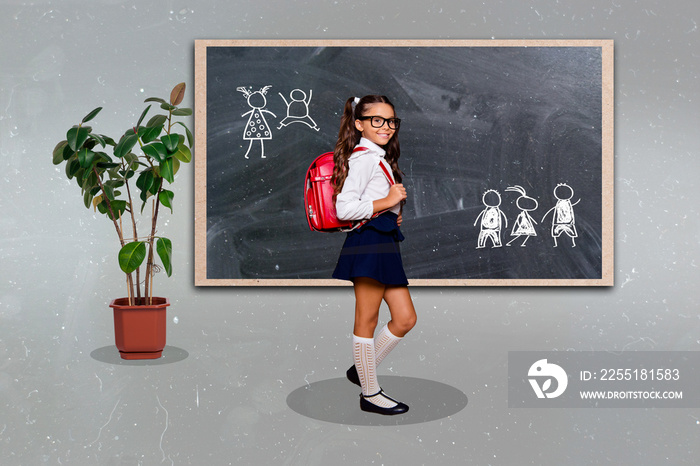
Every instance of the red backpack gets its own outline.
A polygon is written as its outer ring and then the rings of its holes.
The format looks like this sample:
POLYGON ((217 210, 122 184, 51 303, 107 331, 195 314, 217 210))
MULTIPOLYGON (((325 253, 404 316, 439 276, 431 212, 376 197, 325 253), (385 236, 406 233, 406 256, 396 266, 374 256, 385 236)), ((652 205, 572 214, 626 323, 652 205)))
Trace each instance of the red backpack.
MULTIPOLYGON (((305 182, 304 199, 307 221, 311 230, 326 232, 348 231, 363 225, 367 220, 361 222, 353 221, 342 221, 337 218, 335 204, 333 200, 333 188, 331 183, 334 167, 333 152, 326 152, 315 159, 307 170, 305 182)), ((394 184, 393 180, 385 166, 380 162, 379 164, 390 184, 394 184)), ((358 147, 353 152, 367 149, 363 147, 358 147)), ((374 214, 373 218, 381 213, 374 214)))

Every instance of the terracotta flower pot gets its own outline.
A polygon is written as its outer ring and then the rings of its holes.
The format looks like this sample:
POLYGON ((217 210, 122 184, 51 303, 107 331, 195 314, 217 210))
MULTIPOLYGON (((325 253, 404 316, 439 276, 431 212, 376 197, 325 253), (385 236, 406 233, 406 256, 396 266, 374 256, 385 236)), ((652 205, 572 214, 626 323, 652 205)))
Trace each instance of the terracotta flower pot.
POLYGON ((160 297, 153 297, 150 305, 142 304, 145 300, 144 298, 138 299, 135 306, 130 306, 128 298, 121 298, 115 299, 108 305, 113 308, 115 333, 115 342, 122 358, 130 360, 137 359, 156 359, 161 357, 166 341, 166 307, 170 305, 169 299, 160 297))

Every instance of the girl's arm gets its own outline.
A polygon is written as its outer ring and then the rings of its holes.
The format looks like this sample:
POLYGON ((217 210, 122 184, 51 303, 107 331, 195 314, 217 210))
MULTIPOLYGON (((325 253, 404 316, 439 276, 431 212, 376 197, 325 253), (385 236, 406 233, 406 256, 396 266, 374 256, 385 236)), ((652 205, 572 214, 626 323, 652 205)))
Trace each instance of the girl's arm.
POLYGON ((342 191, 337 195, 336 202, 336 213, 339 220, 360 220, 370 218, 374 212, 374 208, 372 200, 362 200, 361 197, 370 180, 373 173, 375 159, 372 157, 361 157, 350 160, 348 175, 343 185, 342 191))
POLYGON ((390 209, 399 203, 407 197, 405 188, 404 188, 403 184, 395 184, 390 187, 389 194, 384 198, 373 201, 373 213, 375 213, 390 209))
MULTIPOLYGON (((391 186, 386 196, 377 199, 377 196, 384 195, 383 189, 377 189, 377 185, 372 185, 368 192, 368 187, 373 177, 379 169, 379 158, 369 154, 361 155, 350 159, 348 175, 341 190, 336 199, 336 214, 340 220, 357 220, 368 219, 375 213, 393 208, 406 198, 406 192, 403 184, 395 184, 391 186)), ((386 182, 382 176, 382 183, 386 182)))

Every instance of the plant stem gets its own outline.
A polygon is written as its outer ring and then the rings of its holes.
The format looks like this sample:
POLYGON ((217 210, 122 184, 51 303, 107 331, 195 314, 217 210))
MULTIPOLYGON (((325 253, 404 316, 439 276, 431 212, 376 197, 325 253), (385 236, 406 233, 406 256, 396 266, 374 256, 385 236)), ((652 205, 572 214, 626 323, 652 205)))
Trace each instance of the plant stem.
POLYGON ((148 239, 149 248, 146 271, 145 291, 147 295, 149 303, 150 305, 152 302, 152 292, 153 270, 154 254, 153 254, 155 234, 156 234, 157 221, 160 203, 159 198, 160 192, 161 194, 163 180, 160 177, 160 182, 157 194, 155 196, 154 205, 155 205, 152 216, 152 225, 151 232, 148 239))
MULTIPOLYGON (((127 192, 128 200, 129 207, 130 207, 129 211, 132 223, 134 241, 138 241, 138 236, 136 223, 134 215, 134 211, 130 189, 130 187, 127 179, 125 179, 125 184, 127 192)), ((136 269, 136 290, 137 298, 141 298, 140 275, 140 267, 136 269)), ((128 173, 128 166, 127 171, 128 173)))
MULTIPOLYGON (((121 247, 124 247, 125 243, 123 237, 122 232, 119 226, 117 218, 115 215, 100 176, 95 167, 93 167, 93 171, 96 176, 109 211, 110 215, 119 238, 121 247)), ((134 284, 133 281, 132 274, 127 274, 128 290, 130 305, 133 305, 134 284)))

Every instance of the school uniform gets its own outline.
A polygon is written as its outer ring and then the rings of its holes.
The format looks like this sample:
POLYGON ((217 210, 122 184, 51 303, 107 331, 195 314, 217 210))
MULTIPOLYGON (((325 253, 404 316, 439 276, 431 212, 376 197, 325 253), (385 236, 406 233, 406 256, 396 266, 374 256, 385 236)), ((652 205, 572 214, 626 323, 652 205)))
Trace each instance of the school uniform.
MULTIPOLYGON (((357 277, 367 277, 372 278, 386 285, 407 285, 408 281, 403 268, 399 244, 404 238, 397 224, 400 205, 398 204, 360 227, 348 232, 333 275, 335 279, 352 280, 357 277)), ((337 196, 336 205, 336 212, 339 219, 357 221, 369 219, 373 216, 373 201, 387 197, 391 186, 379 164, 383 164, 391 175, 391 166, 384 160, 385 152, 383 148, 362 137, 357 147, 365 148, 365 150, 357 150, 349 157, 349 171, 342 190, 337 196)))

